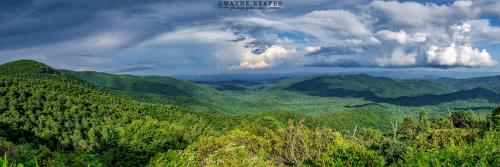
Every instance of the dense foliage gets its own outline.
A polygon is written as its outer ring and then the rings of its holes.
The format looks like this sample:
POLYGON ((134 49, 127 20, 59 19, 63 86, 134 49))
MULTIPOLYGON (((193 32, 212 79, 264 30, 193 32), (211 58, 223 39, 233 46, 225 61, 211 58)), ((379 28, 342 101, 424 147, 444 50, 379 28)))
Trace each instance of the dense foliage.
POLYGON ((430 115, 424 110, 414 110, 415 114, 404 119, 386 119, 392 113, 369 110, 356 110, 330 113, 326 115, 310 115, 284 111, 260 112, 249 114, 230 115, 202 112, 176 105, 141 102, 122 97, 116 90, 106 90, 32 61, 21 61, 1 66, 0 79, 0 152, 3 156, 0 160, 2 166, 117 166, 392 166, 494 166, 500 164, 500 108, 495 109, 485 117, 469 111, 456 111, 448 114, 430 115))

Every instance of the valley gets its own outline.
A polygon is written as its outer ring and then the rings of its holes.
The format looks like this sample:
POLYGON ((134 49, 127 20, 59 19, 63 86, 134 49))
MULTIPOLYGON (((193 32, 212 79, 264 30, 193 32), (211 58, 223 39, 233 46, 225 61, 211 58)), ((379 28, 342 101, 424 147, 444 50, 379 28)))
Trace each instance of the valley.
MULTIPOLYGON (((0 150, 6 153, 4 158, 30 166, 88 166, 169 166, 175 164, 182 166, 216 166, 210 158, 214 156, 223 161, 255 163, 259 166, 291 164, 300 165, 329 162, 333 162, 319 157, 294 157, 304 159, 299 162, 285 158, 291 155, 282 149, 290 147, 317 150, 312 142, 334 148, 354 151, 350 157, 332 152, 323 156, 337 158, 334 164, 349 164, 357 166, 376 166, 412 164, 415 158, 424 162, 434 160, 418 157, 428 155, 427 149, 448 149, 434 154, 450 154, 449 143, 433 144, 434 140, 424 140, 428 135, 437 138, 449 138, 442 133, 458 133, 452 138, 442 140, 462 143, 454 149, 475 150, 485 146, 498 148, 498 133, 495 129, 496 109, 500 102, 496 84, 500 86, 500 76, 460 79, 448 79, 426 80, 411 79, 405 80, 371 76, 366 74, 291 78, 272 81, 253 81, 237 80, 215 81, 191 81, 162 76, 145 76, 119 75, 88 71, 82 72, 59 70, 31 60, 20 60, 0 65, 0 150), (232 158, 252 158, 248 162, 230 158, 225 154, 210 154, 214 150, 231 153, 235 148, 241 155, 232 158), (313 137, 301 143, 288 143, 285 138, 296 135, 297 140, 313 137), (404 157, 398 157, 393 147, 404 150, 404 157), (345 145, 333 145, 325 140, 342 141, 345 145), (237 145, 227 151, 225 146, 228 142, 237 145), (355 164, 351 158, 365 158, 355 164), (263 141, 272 140, 275 145, 263 141), (475 145, 484 141, 483 145, 475 145)), ((498 150, 492 150, 485 159, 478 159, 477 162, 496 163, 498 150)), ((455 160, 462 163, 467 161, 455 160)))

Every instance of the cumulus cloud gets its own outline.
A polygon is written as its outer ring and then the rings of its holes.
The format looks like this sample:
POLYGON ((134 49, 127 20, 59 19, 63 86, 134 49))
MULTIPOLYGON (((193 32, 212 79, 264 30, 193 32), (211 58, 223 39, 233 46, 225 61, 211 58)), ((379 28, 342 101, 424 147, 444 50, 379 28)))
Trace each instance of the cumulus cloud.
MULTIPOLYGON (((253 54, 246 54, 240 64, 230 67, 230 69, 249 69, 264 68, 278 66, 283 63, 288 63, 288 61, 273 61, 277 57, 281 60, 290 60, 290 57, 300 58, 299 54, 313 56, 327 56, 356 54, 364 51, 362 46, 378 44, 378 39, 373 36, 371 28, 362 18, 346 10, 320 10, 310 12, 294 17, 284 19, 282 18, 264 18, 244 17, 226 18, 222 20, 237 36, 244 36, 233 41, 240 43, 245 43, 245 47, 250 48, 253 54), (281 54, 271 54, 277 50, 266 51, 271 48, 276 49, 276 46, 289 46, 295 45, 291 47, 286 47, 285 51, 278 53, 285 53, 289 56, 276 56, 281 54), (315 41, 320 46, 303 46, 303 52, 297 51, 295 47, 300 47, 305 41, 315 41), (302 37, 299 39, 289 39, 289 35, 302 37), (294 40, 300 40, 296 43, 294 40)), ((291 63, 300 65, 299 60, 291 63)), ((218 56, 222 58, 228 56, 218 56)), ((310 58, 309 61, 315 61, 310 58)))
POLYGON ((440 45, 430 44, 425 54, 426 56, 426 62, 432 65, 445 66, 460 66, 473 67, 492 66, 497 63, 493 60, 492 60, 488 52, 484 49, 480 51, 478 48, 473 48, 468 34, 471 30, 471 24, 466 23, 459 25, 455 25, 450 27, 451 31, 451 38, 448 44, 439 46, 440 45))
MULTIPOLYGON (((480 50, 472 46, 472 41, 470 37, 471 25, 467 23, 453 25, 448 28, 449 38, 445 41, 433 41, 412 47, 412 51, 405 50, 404 45, 397 45, 390 55, 378 57, 376 60, 379 65, 385 67, 399 67, 416 66, 439 67, 484 67, 496 65, 496 61, 494 61, 486 50, 480 50)), ((392 34, 391 39, 398 40, 403 44, 407 36, 403 33, 399 33, 400 36, 392 34)))
POLYGON ((493 60, 492 60, 489 54, 486 50, 480 50, 467 45, 461 45, 457 46, 453 44, 449 46, 445 47, 440 47, 432 45, 429 48, 426 53, 427 62, 432 65, 443 66, 448 66, 446 67, 454 66, 477 67, 492 66, 497 63, 493 60))
POLYGON ((273 46, 269 48, 264 52, 260 54, 255 54, 251 52, 247 52, 243 54, 242 61, 240 64, 231 66, 230 69, 236 70, 247 69, 259 69, 271 67, 277 65, 280 61, 285 59, 289 59, 294 55, 296 51, 288 49, 288 50, 281 46, 273 46))
POLYGON ((271 35, 269 41, 255 38, 250 36, 243 38, 235 34, 229 29, 219 26, 209 25, 207 26, 203 26, 187 28, 181 28, 176 31, 162 34, 154 38, 139 45, 140 47, 157 46, 162 46, 174 44, 182 44, 184 47, 193 49, 184 50, 185 54, 194 54, 204 58, 208 58, 214 60, 220 68, 224 69, 235 70, 258 69, 274 67, 296 55, 296 52, 294 48, 286 48, 284 45, 290 41, 281 41, 276 37, 271 35), (215 50, 215 52, 203 53, 199 52, 199 46, 202 46, 208 50, 215 50), (265 47, 265 49, 255 51, 261 47, 265 47))

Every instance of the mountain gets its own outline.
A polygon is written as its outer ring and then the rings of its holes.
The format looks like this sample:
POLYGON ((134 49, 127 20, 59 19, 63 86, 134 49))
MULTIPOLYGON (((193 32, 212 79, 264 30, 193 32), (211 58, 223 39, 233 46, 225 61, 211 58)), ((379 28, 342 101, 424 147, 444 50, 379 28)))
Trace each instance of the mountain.
POLYGON ((0 75, 9 75, 13 76, 18 75, 56 75, 60 74, 57 70, 51 67, 39 62, 31 60, 19 60, 7 63, 0 65, 0 75))
POLYGON ((373 101, 377 102, 381 102, 399 105, 402 106, 412 106, 433 105, 437 105, 445 102, 449 102, 461 100, 463 101, 475 99, 485 99, 492 103, 500 103, 500 95, 494 91, 479 87, 474 89, 466 90, 460 90, 455 92, 437 95, 425 95, 411 96, 407 96, 392 98, 374 98, 373 101))
POLYGON ((338 90, 338 96, 350 96, 348 95, 356 96, 355 92, 364 93, 361 91, 372 92, 374 96, 381 97, 390 97, 413 96, 425 94, 438 94, 449 93, 454 90, 442 84, 423 80, 396 80, 385 77, 374 77, 364 74, 360 74, 356 75, 332 76, 323 76, 300 80, 281 85, 281 89, 309 94, 330 96, 334 95, 336 91, 331 90, 338 90), (341 92, 340 90, 344 90, 346 92, 341 92))
POLYGON ((139 166, 147 163, 154 153, 182 147, 190 139, 181 131, 203 119, 178 106, 162 104, 155 105, 129 100, 116 96, 75 78, 67 75, 41 63, 28 60, 21 60, 0 65, 0 151, 4 153, 10 150, 9 155, 16 154, 16 161, 26 162, 26 166, 139 166), (147 132, 159 137, 148 137, 142 134, 146 124, 155 126, 154 130, 147 132), (86 158, 83 152, 93 152, 93 157, 86 158), (126 160, 120 157, 133 157, 134 161, 126 160), (49 161, 57 157, 66 161, 49 161), (80 162, 79 158, 86 159, 80 162))
POLYGON ((138 92, 159 94, 167 96, 192 96, 193 92, 197 89, 197 86, 189 82, 168 77, 158 76, 143 76, 121 75, 116 75, 98 72, 89 71, 81 72, 70 71, 64 70, 60 70, 65 73, 76 77, 92 84, 110 89, 128 91, 138 92))
POLYGON ((201 75, 178 75, 174 77, 177 78, 192 81, 232 81, 236 80, 253 81, 261 82, 272 83, 278 82, 292 77, 303 76, 307 76, 311 74, 304 74, 292 73, 288 74, 270 73, 261 73, 263 74, 257 73, 223 73, 223 74, 201 75))
POLYGON ((476 99, 485 99, 492 103, 500 103, 500 95, 490 88, 482 88, 485 87, 492 87, 496 81, 497 77, 485 77, 466 79, 443 79, 434 82, 422 80, 398 80, 382 77, 374 77, 363 74, 358 75, 334 76, 333 77, 327 76, 318 77, 301 80, 289 81, 282 89, 301 93, 312 96, 331 97, 345 97, 360 98, 374 102, 369 104, 386 103, 401 106, 413 106, 438 105, 446 102, 450 102, 462 100, 464 101, 476 99))
POLYGON ((195 96, 195 94, 205 91, 207 89, 197 84, 169 77, 159 76, 143 76, 121 75, 117 75, 91 71, 79 72, 64 70, 59 70, 63 73, 77 78, 94 85, 111 91, 117 95, 131 99, 147 102, 172 104, 176 104, 186 106, 199 103, 195 96))
POLYGON ((7 76, 10 78, 21 78, 40 79, 44 79, 55 80, 63 82, 70 82, 76 84, 82 84, 87 86, 91 85, 73 76, 62 73, 56 69, 42 63, 32 60, 19 60, 11 62, 0 65, 0 76, 7 76))
POLYGON ((475 88, 480 87, 487 88, 497 91, 495 92, 500 92, 500 74, 495 76, 478 77, 474 78, 458 79, 445 78, 434 81, 440 83, 441 83, 454 88, 456 89, 460 89, 462 90, 475 88))

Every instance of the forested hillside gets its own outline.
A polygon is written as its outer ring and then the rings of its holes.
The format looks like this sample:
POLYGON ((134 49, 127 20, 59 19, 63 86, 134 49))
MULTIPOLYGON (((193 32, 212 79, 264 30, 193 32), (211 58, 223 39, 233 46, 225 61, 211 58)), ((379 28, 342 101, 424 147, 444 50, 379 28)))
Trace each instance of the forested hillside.
MULTIPOLYGON (((353 91, 363 91, 370 92, 379 97, 391 97, 412 96, 426 94, 441 94, 448 93, 454 90, 442 84, 421 80, 396 80, 384 77, 374 77, 364 74, 357 75, 339 76, 328 77, 330 76, 317 77, 290 84, 282 89, 301 92, 308 94, 327 96, 330 91, 340 91, 344 90, 353 91)), ((350 94, 343 95, 339 94, 339 96, 347 96, 350 94)))
POLYGON ((70 75, 92 84, 112 91, 120 96, 128 97, 132 99, 150 102, 173 103, 183 105, 191 105, 196 102, 194 98, 196 92, 199 92, 203 90, 199 86, 186 81, 178 80, 170 77, 154 76, 142 76, 120 75, 115 75, 90 71, 82 72, 77 72, 65 70, 60 70, 65 74, 70 75))
MULTIPOLYGON (((23 60, 0 65, 0 152, 3 156, 0 163, 5 166, 125 166, 495 166, 500 164, 500 109, 490 110, 485 114, 478 115, 471 111, 453 110, 439 114, 431 108, 405 108, 404 112, 398 111, 394 104, 377 103, 356 99, 308 96, 286 91, 269 89, 264 93, 253 90, 244 90, 240 92, 220 92, 207 87, 169 78, 122 76, 91 72, 85 73, 61 72, 38 62, 23 60), (161 102, 165 99, 185 96, 180 92, 192 93, 193 98, 207 98, 195 107, 174 100, 161 102), (208 112, 202 109, 204 105, 228 105, 216 109, 247 111, 239 114, 226 114, 222 112, 208 112), (163 96, 153 101, 136 99, 129 96, 135 92, 163 96), (344 103, 338 110, 328 109, 334 105, 330 102, 344 103), (268 112, 248 112, 251 107, 268 112), (315 109, 325 112, 304 113, 315 109), (316 104, 326 104, 323 109, 316 104), (371 106, 355 107, 359 104, 371 106)), ((435 90, 449 90, 438 86, 435 90)), ((378 95, 392 97, 392 93, 378 95)), ((375 91, 379 88, 369 88, 375 91)))

